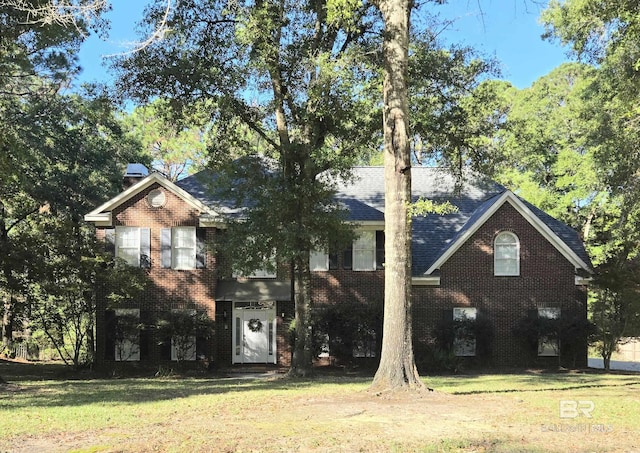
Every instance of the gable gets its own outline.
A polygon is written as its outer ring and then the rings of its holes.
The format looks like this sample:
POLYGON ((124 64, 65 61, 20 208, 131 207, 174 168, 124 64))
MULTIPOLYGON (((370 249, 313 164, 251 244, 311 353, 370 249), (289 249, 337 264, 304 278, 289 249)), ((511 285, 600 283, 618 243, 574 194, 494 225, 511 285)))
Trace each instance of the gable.
POLYGON ((220 216, 193 196, 164 177, 157 173, 153 173, 146 177, 103 204, 92 211, 85 215, 84 220, 103 227, 113 226, 113 212, 120 207, 149 189, 153 186, 158 186, 168 191, 183 201, 189 206, 199 212, 202 219, 210 224, 223 221, 220 216))
POLYGON ((579 241, 575 232, 565 225, 540 211, 522 200, 510 191, 506 191, 500 195, 493 198, 482 204, 460 231, 451 240, 423 275, 430 275, 442 266, 454 254, 503 206, 508 203, 563 256, 577 269, 581 269, 589 273, 593 273, 586 253, 579 253, 584 248, 580 245, 573 243, 579 241))

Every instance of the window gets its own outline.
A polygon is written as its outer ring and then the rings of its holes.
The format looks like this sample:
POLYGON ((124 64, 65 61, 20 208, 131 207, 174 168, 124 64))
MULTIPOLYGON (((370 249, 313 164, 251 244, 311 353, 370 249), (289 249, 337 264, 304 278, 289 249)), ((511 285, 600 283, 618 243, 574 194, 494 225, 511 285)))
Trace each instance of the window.
POLYGON ((477 309, 470 307, 457 307, 453 309, 453 319, 456 323, 456 329, 454 341, 454 355, 463 357, 476 355, 476 339, 474 333, 470 329, 470 324, 466 321, 475 321, 477 314, 477 309))
POLYGON ((193 227, 175 227, 161 229, 161 260, 163 268, 170 268, 178 270, 187 270, 205 267, 205 257, 206 251, 205 244, 206 230, 193 227))
MULTIPOLYGON (((549 356, 551 357, 559 355, 559 346, 557 338, 554 338, 550 336, 541 336, 538 341, 538 356, 549 356)), ((538 308, 538 317, 541 318, 556 320, 560 319, 560 315, 561 311, 560 308, 551 307, 549 308, 538 308)))
POLYGON ((176 227, 172 229, 172 269, 194 269, 196 266, 196 232, 195 227, 176 227))
POLYGON ((376 243, 375 238, 376 238, 375 231, 364 231, 353 243, 353 271, 368 271, 375 270, 376 243))
POLYGON ((329 254, 323 251, 314 251, 316 250, 310 252, 310 271, 325 271, 329 270, 329 254))
POLYGON ((123 361, 136 361, 140 360, 141 353, 140 348, 140 309, 117 309, 115 310, 106 310, 105 315, 106 332, 105 357, 108 360, 123 361))
POLYGON ((150 228, 145 228, 120 226, 105 232, 105 238, 109 249, 116 256, 126 261, 129 265, 137 267, 149 268, 151 263, 150 260, 150 228))
POLYGON ((519 265, 520 259, 520 252, 519 241, 516 235, 510 232, 501 232, 496 237, 494 241, 494 275, 499 276, 518 276, 520 273, 519 265))

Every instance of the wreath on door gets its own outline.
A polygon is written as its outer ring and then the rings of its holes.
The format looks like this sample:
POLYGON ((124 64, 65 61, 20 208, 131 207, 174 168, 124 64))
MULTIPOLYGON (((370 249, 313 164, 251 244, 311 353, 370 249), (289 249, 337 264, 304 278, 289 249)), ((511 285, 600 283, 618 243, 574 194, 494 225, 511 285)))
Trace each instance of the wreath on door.
POLYGON ((260 319, 254 318, 253 318, 248 321, 248 328, 253 332, 258 332, 262 331, 263 324, 260 319))

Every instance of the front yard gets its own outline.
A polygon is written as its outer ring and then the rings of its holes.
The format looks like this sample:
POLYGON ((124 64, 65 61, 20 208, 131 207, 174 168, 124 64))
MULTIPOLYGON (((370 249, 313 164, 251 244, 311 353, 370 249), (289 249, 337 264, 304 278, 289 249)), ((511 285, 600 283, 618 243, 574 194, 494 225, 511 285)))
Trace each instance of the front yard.
POLYGON ((244 377, 88 379, 62 379, 50 374, 46 365, 22 367, 29 373, 14 370, 20 365, 0 361, 0 373, 9 383, 0 385, 0 450, 13 452, 60 451, 130 451, 219 452, 308 451, 327 452, 376 451, 419 452, 464 451, 535 452, 640 451, 640 374, 573 373, 535 373, 424 377, 425 382, 436 391, 419 394, 374 395, 366 391, 371 377, 342 374, 325 374, 312 381, 290 380, 277 377, 253 379, 244 377))

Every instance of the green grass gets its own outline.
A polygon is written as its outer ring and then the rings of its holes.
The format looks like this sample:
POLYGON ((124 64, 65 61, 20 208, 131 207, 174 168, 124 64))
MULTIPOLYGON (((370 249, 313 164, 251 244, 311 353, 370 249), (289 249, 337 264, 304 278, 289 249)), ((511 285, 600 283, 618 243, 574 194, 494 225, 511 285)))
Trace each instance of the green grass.
POLYGON ((596 373, 527 373, 424 377, 425 383, 437 391, 432 395, 385 400, 366 393, 372 378, 364 376, 322 375, 315 380, 198 378, 61 379, 51 375, 39 380, 37 370, 25 376, 3 374, 5 370, 0 367, 0 372, 11 384, 0 387, 0 445, 17 446, 26 444, 35 450, 96 452, 103 451, 373 451, 467 452, 554 451, 639 451, 638 430, 640 423, 640 375, 596 373), (594 401, 593 419, 564 420, 559 418, 560 400, 594 401), (611 427, 615 433, 599 435, 541 433, 545 427, 578 423, 611 427))

